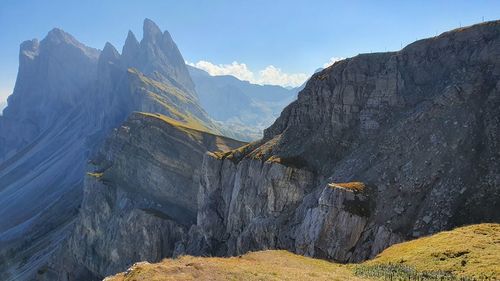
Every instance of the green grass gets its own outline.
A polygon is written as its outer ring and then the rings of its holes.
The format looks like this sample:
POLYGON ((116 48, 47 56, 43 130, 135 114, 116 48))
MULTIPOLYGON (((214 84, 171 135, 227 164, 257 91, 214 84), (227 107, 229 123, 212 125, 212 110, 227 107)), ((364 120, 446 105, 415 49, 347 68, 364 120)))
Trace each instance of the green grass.
POLYGON ((353 273, 357 276, 372 278, 383 280, 405 280, 447 281, 470 281, 475 280, 464 276, 460 277, 446 271, 420 271, 410 266, 402 264, 382 264, 378 265, 366 265, 356 266, 353 273))

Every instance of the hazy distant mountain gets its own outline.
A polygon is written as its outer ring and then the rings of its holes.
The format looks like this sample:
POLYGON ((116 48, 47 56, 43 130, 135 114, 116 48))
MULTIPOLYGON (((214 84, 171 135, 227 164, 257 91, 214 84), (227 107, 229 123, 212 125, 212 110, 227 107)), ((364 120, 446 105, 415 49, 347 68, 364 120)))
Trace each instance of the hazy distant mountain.
POLYGON ((194 82, 200 103, 210 116, 221 123, 243 139, 250 140, 254 140, 261 137, 263 129, 269 126, 279 115, 283 108, 295 99, 298 91, 296 88, 288 89, 280 86, 268 85, 258 85, 240 80, 233 76, 212 76, 203 70, 188 65, 188 69, 194 82))
POLYGON ((53 29, 42 41, 30 40, 21 44, 18 76, 13 94, 8 99, 8 105, 0 119, 0 218, 0 260, 8 260, 9 264, 0 262, 0 273, 8 270, 14 274, 22 272, 27 273, 34 270, 65 234, 65 230, 75 219, 82 196, 82 189, 87 159, 100 145, 107 134, 125 120, 128 115, 134 111, 157 112, 176 122, 219 134, 219 128, 208 116, 198 103, 193 83, 185 66, 184 60, 168 32, 163 32, 151 21, 146 19, 144 23, 143 38, 139 43, 130 31, 121 54, 108 42, 102 51, 85 46, 67 33, 59 29, 53 29))

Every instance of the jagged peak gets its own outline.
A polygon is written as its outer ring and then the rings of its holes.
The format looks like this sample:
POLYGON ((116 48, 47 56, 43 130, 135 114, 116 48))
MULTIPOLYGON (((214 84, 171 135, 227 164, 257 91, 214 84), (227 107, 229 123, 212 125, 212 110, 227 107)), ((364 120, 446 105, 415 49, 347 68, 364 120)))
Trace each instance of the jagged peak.
POLYGON ((59 28, 53 28, 47 35, 40 43, 42 48, 49 49, 56 45, 66 45, 75 47, 79 49, 86 55, 94 59, 96 59, 99 57, 100 51, 96 49, 87 46, 77 40, 70 34, 59 28))
POLYGON ((38 39, 34 38, 36 39, 29 40, 25 40, 27 41, 22 42, 20 46, 21 50, 33 50, 39 47, 39 43, 38 39))
POLYGON ((28 57, 32 59, 38 54, 39 47, 40 43, 39 43, 38 39, 33 39, 31 40, 27 40, 21 43, 20 48, 20 55, 23 55, 28 57))
POLYGON ((163 37, 164 41, 168 41, 173 42, 173 40, 170 34, 166 29, 163 33, 163 37))
POLYGON ((53 28, 47 35, 44 40, 44 41, 48 41, 60 43, 62 42, 69 43, 76 45, 80 45, 81 43, 76 40, 73 36, 63 30, 59 28, 53 28))
POLYGON ((129 29, 125 43, 123 48, 125 49, 129 47, 133 47, 135 48, 139 45, 139 41, 136 38, 135 34, 130 30, 129 29))
POLYGON ((103 49, 103 50, 100 55, 100 60, 104 59, 109 60, 114 60, 120 57, 120 55, 116 49, 111 43, 107 42, 106 43, 103 49))
POLYGON ((147 18, 144 20, 143 27, 143 40, 151 41, 156 39, 158 35, 161 35, 162 33, 159 27, 151 20, 147 18))
POLYGON ((140 45, 133 32, 129 30, 128 33, 125 43, 122 49, 122 56, 127 58, 136 56, 137 51, 140 47, 138 46, 140 45))

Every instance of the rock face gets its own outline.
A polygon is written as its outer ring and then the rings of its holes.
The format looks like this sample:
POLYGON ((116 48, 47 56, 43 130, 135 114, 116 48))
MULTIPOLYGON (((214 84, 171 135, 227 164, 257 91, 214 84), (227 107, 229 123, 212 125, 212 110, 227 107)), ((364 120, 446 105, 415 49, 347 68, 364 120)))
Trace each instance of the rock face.
POLYGON ((205 157, 202 172, 197 226, 192 228, 186 247, 189 254, 235 255, 254 250, 276 248, 289 250, 302 254, 345 262, 362 260, 372 257, 393 243, 432 233, 459 225, 489 221, 500 222, 500 137, 500 20, 451 31, 436 37, 416 42, 397 52, 359 55, 339 62, 313 76, 295 101, 286 108, 276 122, 266 130, 263 139, 234 151, 205 157))
POLYGON ((48 258, 72 226, 82 199, 82 193, 87 159, 96 152, 109 132, 124 121, 134 111, 161 113, 167 117, 195 128, 219 133, 218 127, 200 106, 183 59, 168 32, 161 33, 154 23, 145 19, 144 28, 144 37, 139 44, 131 32, 121 56, 109 42, 102 51, 85 46, 70 35, 59 29, 54 29, 41 41, 33 40, 22 43, 20 51, 20 67, 15 89, 0 119, 0 217, 5 219, 0 220, 0 260, 7 261, 0 263, 0 274, 3 279, 21 280, 34 271, 48 258))
POLYGON ((42 267, 37 275, 38 280, 100 280, 106 276, 124 270, 133 263, 141 260, 158 261, 179 251, 175 246, 187 239, 189 227, 196 223, 197 201, 201 163, 204 154, 208 151, 226 151, 244 144, 237 141, 190 128, 161 115, 141 113, 135 113, 119 128, 115 129, 97 155, 88 166, 89 171, 85 179, 84 198, 75 227, 68 241, 60 247, 49 265, 42 267))

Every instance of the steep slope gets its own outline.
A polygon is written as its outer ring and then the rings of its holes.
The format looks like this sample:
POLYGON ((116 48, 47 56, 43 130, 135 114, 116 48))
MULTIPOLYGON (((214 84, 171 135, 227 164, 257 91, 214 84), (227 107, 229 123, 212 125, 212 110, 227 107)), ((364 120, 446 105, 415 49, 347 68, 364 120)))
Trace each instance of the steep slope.
POLYGON ((90 163, 85 181, 84 198, 77 222, 69 240, 61 246, 50 263, 39 270, 37 276, 38 280, 99 280, 106 276, 126 269, 133 262, 142 260, 157 261, 181 251, 178 247, 180 241, 187 240, 190 226, 196 223, 197 198, 202 157, 208 151, 226 151, 242 145, 243 143, 196 129, 162 115, 145 113, 135 113, 119 128, 114 131, 96 156, 90 163))
POLYGON ((194 88, 183 60, 169 34, 158 32, 158 27, 148 20, 144 21, 144 37, 139 44, 130 32, 121 56, 109 42, 101 51, 84 46, 70 35, 59 29, 53 29, 41 43, 36 40, 26 41, 21 45, 19 73, 14 92, 9 98, 9 103, 0 119, 0 217, 7 218, 0 221, 0 256, 9 261, 0 265, 0 274, 19 280, 42 264, 65 236, 75 219, 82 197, 82 191, 87 159, 92 155, 112 128, 118 126, 133 111, 157 112, 193 127, 219 133, 218 129, 198 103, 194 88))
POLYGON ((166 259, 156 265, 145 262, 135 264, 127 271, 104 279, 108 281, 147 280, 226 280, 230 279, 241 280, 475 280, 497 280, 500 276, 499 242, 500 234, 500 224, 480 224, 455 229, 404 243, 397 244, 388 248, 371 261, 358 265, 342 265, 321 260, 304 257, 280 250, 255 252, 232 258, 216 258, 183 256, 177 259, 166 259))
POLYGON ((276 122, 266 130, 262 140, 226 154, 214 154, 205 158, 199 200, 198 223, 187 245, 204 245, 197 248, 187 248, 190 254, 234 255, 261 249, 285 249, 305 255, 343 261, 359 261, 372 257, 394 243, 469 223, 500 222, 499 144, 500 107, 500 20, 451 31, 436 37, 415 42, 398 52, 388 53, 364 54, 338 62, 313 76, 295 101, 286 108, 276 122))
POLYGON ((187 66, 195 85, 197 93, 199 97, 200 103, 210 116, 221 123, 224 127, 236 134, 241 135, 240 139, 251 140, 261 139, 263 130, 272 124, 279 115, 283 108, 295 99, 298 90, 294 89, 288 89, 278 86, 252 84, 246 81, 242 81, 232 76, 211 76, 206 72, 202 70, 191 66, 187 66))

